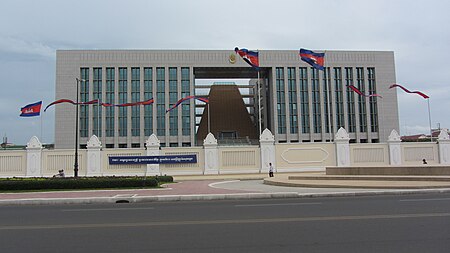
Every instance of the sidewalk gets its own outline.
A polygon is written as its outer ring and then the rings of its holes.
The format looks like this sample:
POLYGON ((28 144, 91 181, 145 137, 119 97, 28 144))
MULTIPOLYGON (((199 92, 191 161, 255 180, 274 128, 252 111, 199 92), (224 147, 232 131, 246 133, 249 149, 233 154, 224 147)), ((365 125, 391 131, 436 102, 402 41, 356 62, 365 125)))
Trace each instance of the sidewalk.
MULTIPOLYGON (((173 177, 177 183, 166 184, 163 188, 155 189, 98 190, 70 191, 34 192, 20 193, 0 193, 0 205, 67 204, 112 203, 130 203, 164 201, 213 200, 236 199, 286 198, 313 197, 348 196, 355 196, 389 194, 404 194, 442 192, 450 192, 450 186, 446 188, 413 190, 407 189, 400 190, 396 189, 389 189, 389 185, 386 185, 387 189, 361 189, 348 187, 346 188, 321 188, 320 185, 313 188, 276 186, 263 184, 263 180, 267 176, 264 174, 243 174, 239 175, 213 175, 181 176, 173 177)), ((317 176, 318 173, 290 173, 282 174, 280 173, 272 179, 282 181, 293 175, 298 176, 317 176)), ((367 180, 360 180, 361 184, 367 183, 367 180)))

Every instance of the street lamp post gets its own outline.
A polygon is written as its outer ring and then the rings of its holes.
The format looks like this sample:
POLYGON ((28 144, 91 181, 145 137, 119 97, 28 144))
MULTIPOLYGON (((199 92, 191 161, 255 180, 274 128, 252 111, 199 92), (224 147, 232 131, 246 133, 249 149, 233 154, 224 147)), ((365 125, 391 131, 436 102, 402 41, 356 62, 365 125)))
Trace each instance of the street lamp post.
POLYGON ((74 169, 74 177, 77 178, 78 176, 78 140, 79 116, 79 82, 84 81, 86 81, 84 79, 80 79, 76 78, 76 121, 75 140, 75 150, 74 169))

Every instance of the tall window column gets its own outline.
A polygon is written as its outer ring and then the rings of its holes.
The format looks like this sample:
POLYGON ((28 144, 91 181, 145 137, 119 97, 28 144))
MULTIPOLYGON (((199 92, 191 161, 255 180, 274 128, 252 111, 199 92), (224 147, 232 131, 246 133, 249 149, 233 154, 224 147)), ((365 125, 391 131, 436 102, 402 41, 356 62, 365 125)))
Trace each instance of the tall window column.
POLYGON ((308 85, 308 79, 307 68, 303 67, 300 67, 299 72, 300 78, 299 76, 300 86, 299 84, 300 90, 300 96, 301 112, 302 134, 306 134, 310 132, 310 119, 309 106, 308 85))
MULTIPOLYGON (((113 68, 106 68, 106 98, 105 96, 106 101, 105 102, 110 104, 114 104, 115 102, 115 69, 113 68)), ((113 137, 114 135, 114 131, 115 127, 114 123, 115 111, 115 107, 111 106, 113 107, 106 107, 105 110, 105 125, 106 123, 105 132, 107 137, 113 137)))
POLYGON ((284 69, 281 67, 277 67, 276 70, 276 81, 277 103, 277 108, 278 130, 278 134, 285 134, 286 132, 285 105, 286 107, 285 98, 284 76, 284 69))
POLYGON ((160 67, 156 68, 156 74, 157 96, 156 100, 157 110, 157 136, 161 137, 165 136, 165 114, 166 116, 165 109, 165 68, 163 67, 160 67))
MULTIPOLYGON (((145 68, 144 69, 144 100, 147 100, 153 98, 153 70, 151 67, 147 67, 145 68)), ((147 105, 145 106, 144 107, 144 133, 146 137, 150 136, 153 132, 153 105, 147 105)))
POLYGON ((93 68, 93 99, 98 99, 99 103, 93 105, 93 134, 97 136, 97 137, 101 137, 101 131, 102 127, 101 123, 102 113, 101 106, 99 106, 100 101, 101 103, 102 91, 102 68, 93 68))
MULTIPOLYGON (((370 97, 369 100, 370 107, 370 111, 371 131, 374 132, 378 132, 379 130, 377 103, 377 98, 375 97, 370 97)), ((377 93, 376 88, 375 72, 375 68, 368 68, 368 85, 370 94, 374 94, 377 93)))
MULTIPOLYGON (((140 68, 138 67, 135 67, 131 68, 131 101, 132 103, 141 101, 140 100, 140 68)), ((132 136, 140 136, 140 106, 132 106, 131 113, 132 111, 131 120, 131 130, 132 136)))
MULTIPOLYGON (((347 93, 347 99, 348 127, 348 132, 352 132, 352 133, 356 132, 355 108, 354 92, 349 88, 346 87, 347 93)), ((353 68, 351 67, 346 67, 345 70, 345 78, 346 86, 353 85, 353 68)))
MULTIPOLYGON (((178 100, 177 81, 177 68, 175 67, 170 67, 169 70, 169 108, 176 104, 178 100)), ((169 120, 170 136, 177 136, 178 134, 178 108, 179 107, 175 108, 169 112, 169 120)))
MULTIPOLYGON (((119 104, 126 103, 127 103, 127 68, 119 68, 119 77, 118 88, 119 104)), ((127 107, 119 107, 119 116, 118 114, 119 124, 118 128, 119 132, 119 136, 124 137, 122 136, 127 136, 127 107)))
MULTIPOLYGON (((82 80, 79 84, 80 86, 80 102, 85 102, 89 101, 89 68, 81 68, 80 71, 80 76, 82 80)), ((88 137, 89 117, 89 106, 87 105, 79 105, 80 114, 79 118, 81 120, 79 121, 80 125, 79 132, 80 130, 80 137, 88 137)))
POLYGON ((320 97, 319 78, 319 74, 317 69, 313 68, 311 68, 311 85, 312 97, 313 126, 314 133, 321 133, 321 128, 322 124, 321 117, 321 104, 320 97))
POLYGON ((341 127, 345 127, 344 114, 344 104, 343 97, 342 76, 342 69, 339 67, 335 67, 337 68, 333 68, 334 76, 335 97, 336 103, 336 126, 337 126, 336 130, 340 129, 341 127))
MULTIPOLYGON (((190 134, 190 103, 191 102, 187 101, 181 105, 182 107, 182 135, 185 136, 189 136, 190 134)), ((182 68, 181 69, 181 82, 182 96, 183 98, 189 96, 190 96, 190 71, 188 67, 184 67, 182 68)))
POLYGON ((296 77, 295 68, 291 67, 290 67, 286 70, 288 70, 288 89, 289 95, 288 93, 289 101, 289 107, 290 129, 290 134, 294 134, 298 133, 298 124, 297 117, 298 119, 297 100, 296 101, 297 94, 296 77))

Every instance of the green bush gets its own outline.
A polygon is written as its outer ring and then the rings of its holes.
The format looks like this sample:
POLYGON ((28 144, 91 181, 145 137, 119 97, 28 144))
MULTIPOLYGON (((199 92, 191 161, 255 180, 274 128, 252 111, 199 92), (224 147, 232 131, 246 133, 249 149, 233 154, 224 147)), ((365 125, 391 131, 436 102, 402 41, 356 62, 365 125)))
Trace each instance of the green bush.
POLYGON ((70 177, 64 178, 10 178, 0 180, 0 191, 32 190, 57 189, 96 189, 101 188, 105 189, 120 188, 151 187, 157 187, 160 182, 172 182, 173 178, 169 176, 162 177, 84 177, 74 178, 70 177))

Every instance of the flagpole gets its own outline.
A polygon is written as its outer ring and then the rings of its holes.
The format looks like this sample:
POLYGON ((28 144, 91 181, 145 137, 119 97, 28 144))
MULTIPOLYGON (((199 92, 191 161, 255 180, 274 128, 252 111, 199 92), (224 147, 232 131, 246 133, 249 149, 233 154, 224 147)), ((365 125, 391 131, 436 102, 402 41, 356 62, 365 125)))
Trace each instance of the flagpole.
POLYGON ((210 118, 210 104, 209 106, 210 102, 209 104, 210 100, 207 105, 208 113, 208 135, 211 131, 210 126, 211 119, 210 118))
MULTIPOLYGON (((324 74, 325 78, 324 78, 326 85, 328 88, 328 94, 327 105, 328 111, 327 115, 328 119, 328 126, 330 142, 334 141, 332 140, 331 119, 331 111, 332 105, 331 107, 332 101, 331 82, 328 82, 327 67, 325 66, 326 60, 325 62, 326 50, 324 50, 324 74)), ((328 74, 330 74, 329 72, 328 74)))
POLYGON ((100 119, 101 121, 100 116, 100 100, 98 97, 97 104, 97 111, 98 109, 97 115, 98 119, 97 126, 97 137, 101 136, 100 135, 101 130, 100 129, 100 119))
POLYGON ((44 114, 40 113, 40 139, 41 143, 45 143, 43 141, 43 115, 44 114))
POLYGON ((430 142, 432 142, 432 131, 431 116, 430 104, 430 100, 431 99, 427 98, 428 110, 429 119, 430 135, 430 142))
POLYGON ((262 129, 261 114, 261 102, 260 85, 260 75, 259 68, 257 73, 258 75, 257 85, 258 95, 258 109, 259 125, 259 135, 260 137, 262 133, 262 129))

